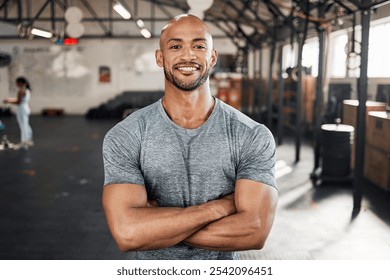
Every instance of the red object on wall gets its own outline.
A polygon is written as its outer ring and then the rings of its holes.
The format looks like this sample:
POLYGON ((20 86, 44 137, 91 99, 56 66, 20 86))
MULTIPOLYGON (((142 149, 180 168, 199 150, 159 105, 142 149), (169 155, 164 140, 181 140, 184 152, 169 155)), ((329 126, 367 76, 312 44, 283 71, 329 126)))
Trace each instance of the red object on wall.
POLYGON ((64 45, 76 45, 78 43, 78 39, 76 38, 65 38, 63 42, 64 45))

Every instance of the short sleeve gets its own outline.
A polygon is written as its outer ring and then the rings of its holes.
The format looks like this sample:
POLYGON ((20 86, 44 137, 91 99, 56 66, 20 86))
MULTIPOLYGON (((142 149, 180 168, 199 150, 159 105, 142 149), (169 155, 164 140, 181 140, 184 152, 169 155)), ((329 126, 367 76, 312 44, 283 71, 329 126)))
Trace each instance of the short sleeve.
POLYGON ((277 188, 275 176, 275 142, 272 133, 263 125, 259 125, 252 129, 251 133, 244 142, 241 150, 239 163, 237 170, 237 179, 247 179, 257 181, 271 186, 277 188))
POLYGON ((106 135, 103 142, 103 150, 104 176, 104 186, 112 184, 130 184, 145 185, 144 179, 142 175, 139 162, 140 148, 140 136, 135 132, 131 133, 119 124, 110 130, 106 135))

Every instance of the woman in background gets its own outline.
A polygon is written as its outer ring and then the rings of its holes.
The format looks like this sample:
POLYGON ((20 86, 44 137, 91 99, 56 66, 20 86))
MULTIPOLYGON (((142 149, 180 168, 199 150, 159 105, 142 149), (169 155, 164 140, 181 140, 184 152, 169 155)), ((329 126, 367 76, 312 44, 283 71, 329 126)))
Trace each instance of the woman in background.
POLYGON ((17 112, 17 120, 20 128, 21 134, 21 147, 27 148, 33 145, 32 134, 32 130, 29 121, 30 110, 29 103, 31 96, 31 88, 29 83, 27 79, 23 77, 18 77, 16 80, 16 86, 19 88, 17 98, 10 98, 4 99, 4 103, 14 104, 18 105, 17 112))

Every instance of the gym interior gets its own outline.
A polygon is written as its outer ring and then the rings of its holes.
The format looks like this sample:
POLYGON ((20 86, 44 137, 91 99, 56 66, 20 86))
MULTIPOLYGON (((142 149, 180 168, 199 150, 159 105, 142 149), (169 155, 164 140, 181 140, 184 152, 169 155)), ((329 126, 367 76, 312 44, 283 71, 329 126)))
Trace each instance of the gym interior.
POLYGON ((241 258, 247 260, 390 260, 390 1, 344 0, 271 0, 267 1, 209 0, 196 1, 182 0, 169 1, 161 0, 1 0, 0 5, 0 100, 17 97, 16 77, 25 76, 31 84, 30 117, 34 144, 29 146, 20 145, 20 131, 16 117, 16 106, 0 103, 0 260, 125 260, 134 258, 134 253, 119 251, 108 229, 101 202, 104 176, 102 154, 102 141, 109 129, 132 113, 160 99, 164 93, 164 73, 154 62, 161 28, 176 15, 190 13, 204 19, 210 28, 219 59, 210 76, 211 94, 271 129, 277 145, 275 170, 279 194, 279 201, 272 231, 263 250, 241 251, 241 258))

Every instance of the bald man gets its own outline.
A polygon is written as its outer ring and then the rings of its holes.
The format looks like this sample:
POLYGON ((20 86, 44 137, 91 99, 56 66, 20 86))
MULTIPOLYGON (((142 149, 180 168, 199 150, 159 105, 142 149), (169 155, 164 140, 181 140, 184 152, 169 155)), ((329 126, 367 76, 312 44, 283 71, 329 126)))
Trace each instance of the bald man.
POLYGON ((275 144, 272 135, 266 127, 252 120, 240 112, 212 96, 210 92, 209 75, 217 60, 217 53, 213 46, 212 37, 208 28, 203 21, 193 15, 180 15, 171 20, 162 30, 160 38, 160 49, 156 51, 156 63, 163 69, 165 76, 165 93, 161 100, 130 115, 107 133, 103 146, 105 177, 102 201, 108 225, 113 237, 121 251, 136 251, 136 259, 240 259, 237 251, 262 248, 272 227, 277 199, 276 181, 274 176, 275 144))

